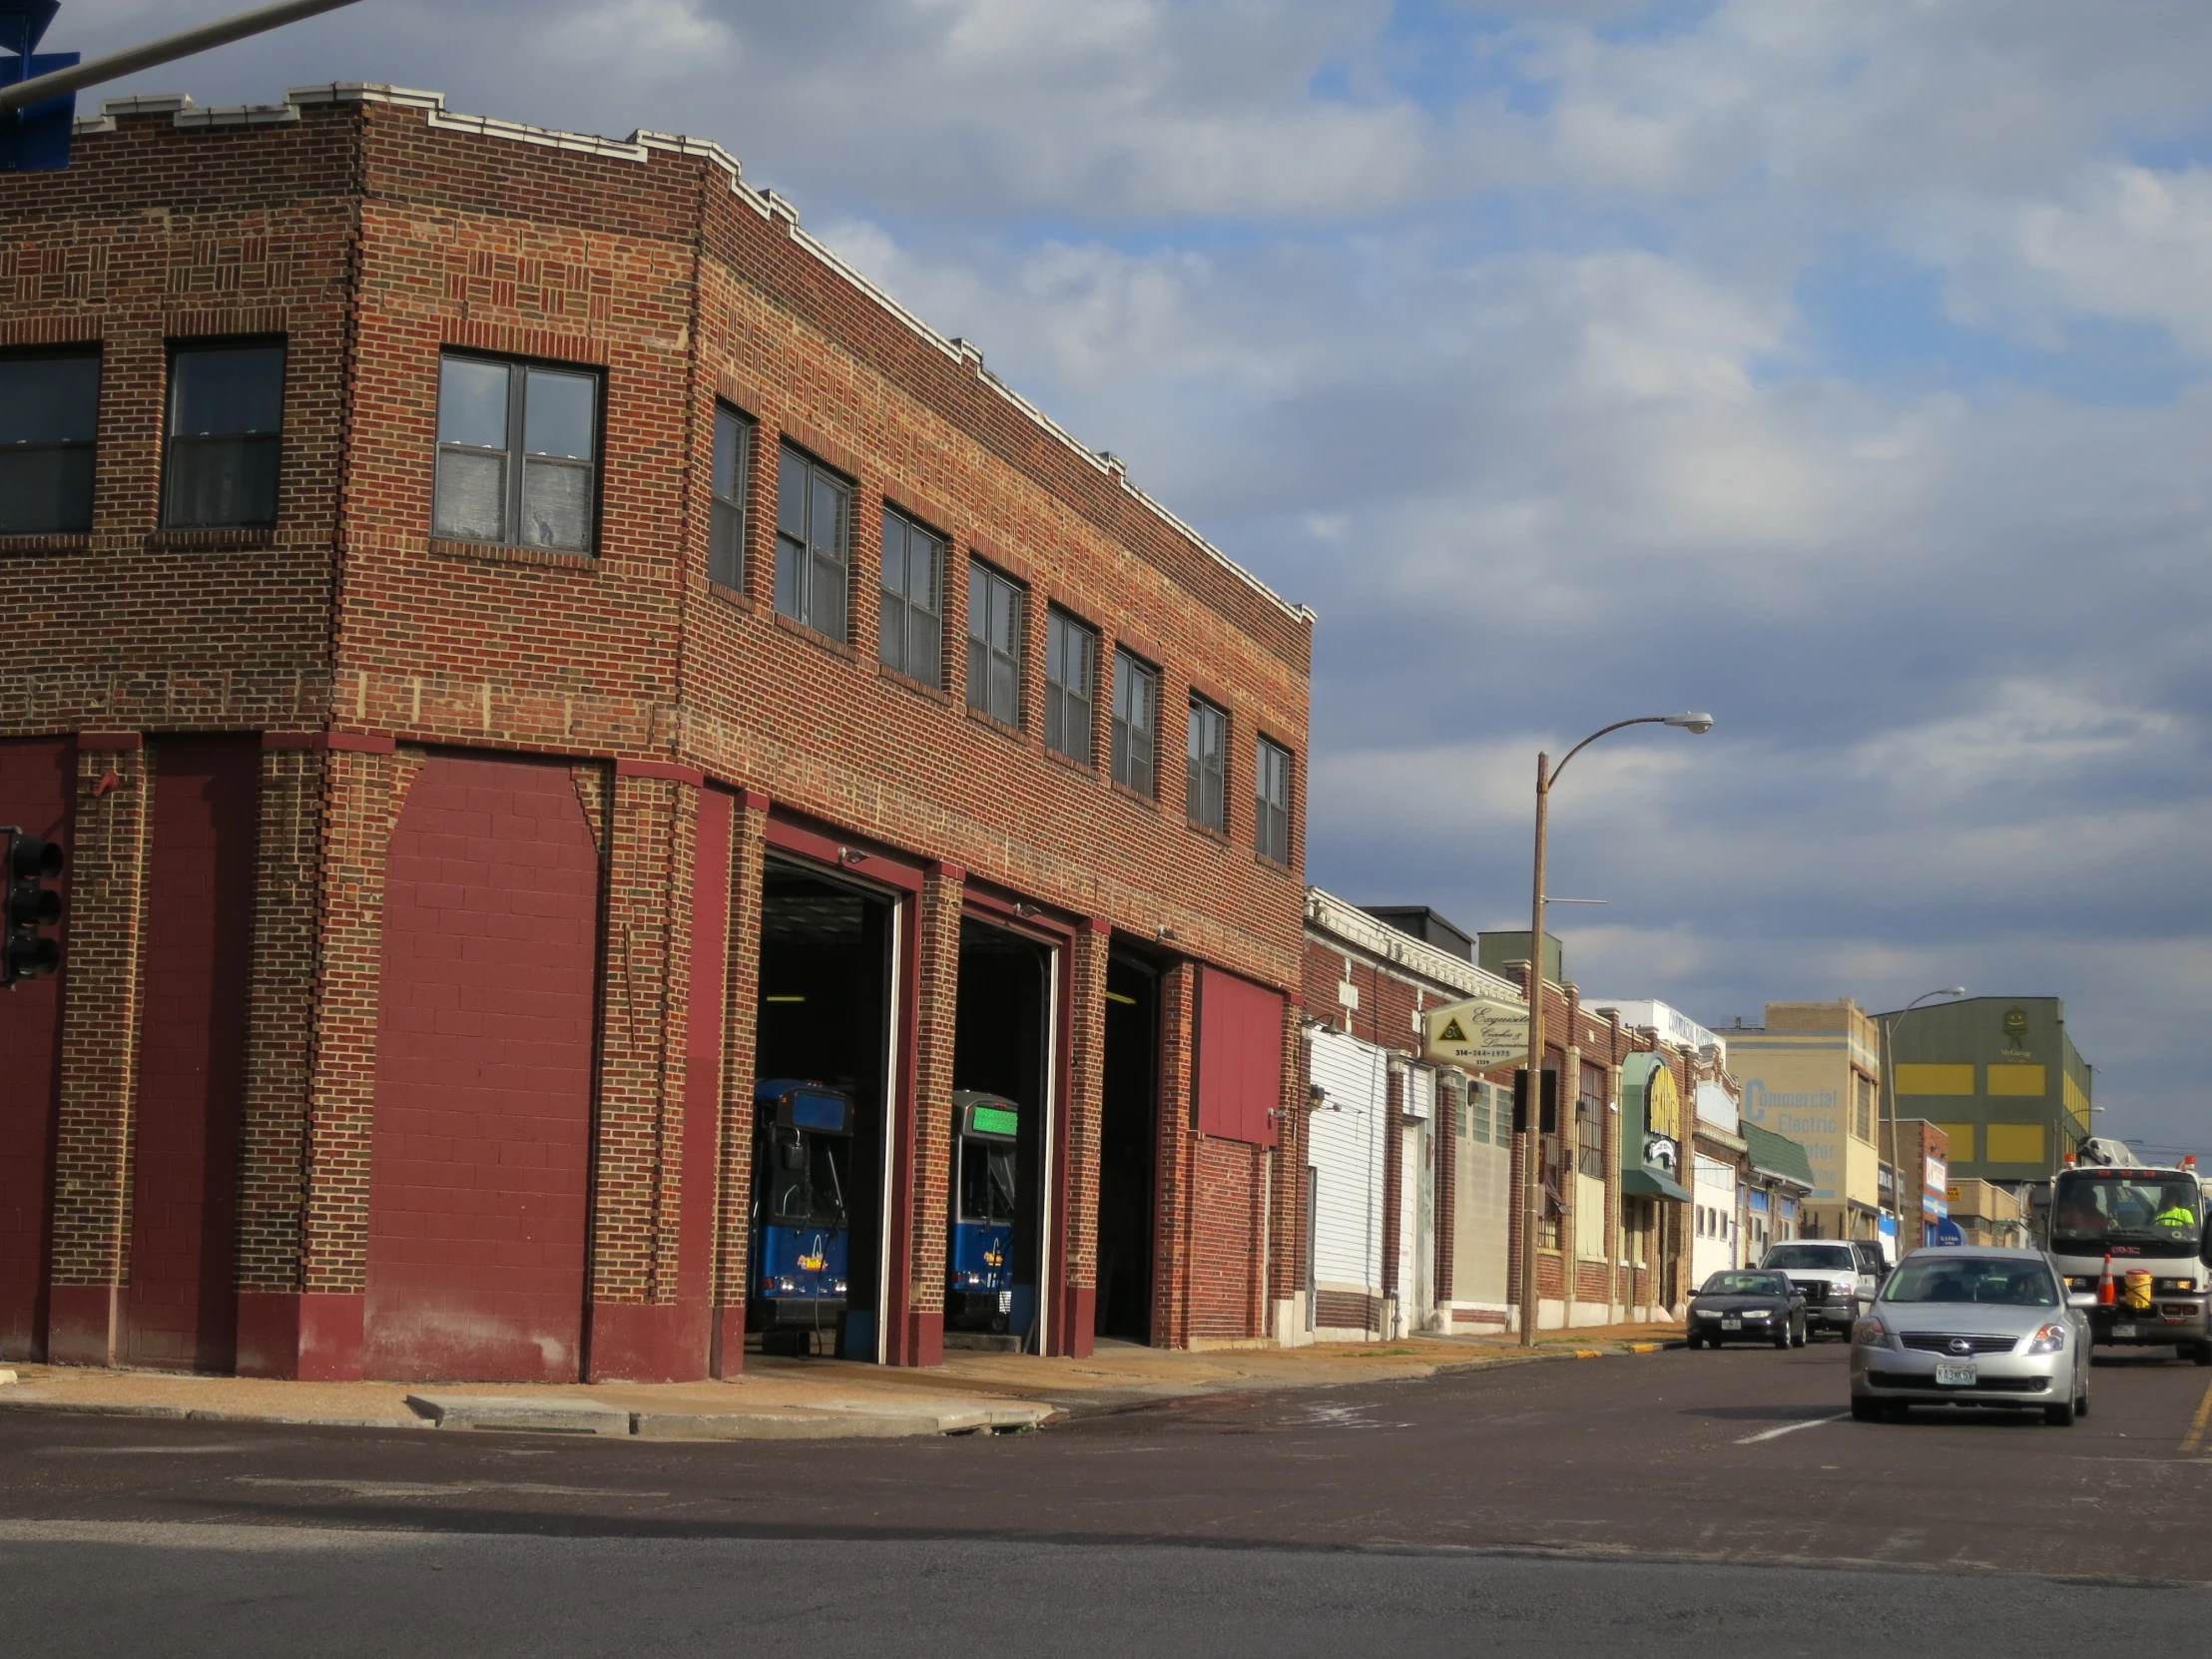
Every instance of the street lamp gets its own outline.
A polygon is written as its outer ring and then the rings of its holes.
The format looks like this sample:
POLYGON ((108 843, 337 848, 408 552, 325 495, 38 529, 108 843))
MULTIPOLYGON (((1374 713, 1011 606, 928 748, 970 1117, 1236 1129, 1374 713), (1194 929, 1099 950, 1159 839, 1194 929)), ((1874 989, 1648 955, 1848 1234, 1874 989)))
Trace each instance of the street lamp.
MULTIPOLYGON (((1527 986, 1529 1012, 1522 1205, 1520 1228, 1520 1346, 1534 1348, 1539 1315, 1536 1249, 1542 1190, 1541 1165, 1541 1081, 1544 1052, 1543 979, 1548 803, 1551 788, 1572 758, 1601 737, 1634 725, 1660 724, 1703 736, 1716 724, 1708 713, 1685 713, 1623 720, 1601 729, 1571 748, 1554 769, 1543 752, 1537 761, 1531 924, 1527 986)), ((1564 1106, 1567 1079, 1561 1078, 1560 1096, 1564 1106)))
POLYGON ((1895 1014, 1884 1017, 1882 1024, 1883 1095, 1888 1106, 1886 1140, 1889 1163, 1892 1171, 1891 1212, 1897 1224, 1900 1256, 1905 1250, 1902 1202, 1902 1173, 1897 1156, 1897 1116, 1894 1047, 1894 1029, 1909 1014, 1924 1003, 1936 998, 1956 998, 1966 995, 1966 987, 1952 986, 1924 993, 1895 1014))

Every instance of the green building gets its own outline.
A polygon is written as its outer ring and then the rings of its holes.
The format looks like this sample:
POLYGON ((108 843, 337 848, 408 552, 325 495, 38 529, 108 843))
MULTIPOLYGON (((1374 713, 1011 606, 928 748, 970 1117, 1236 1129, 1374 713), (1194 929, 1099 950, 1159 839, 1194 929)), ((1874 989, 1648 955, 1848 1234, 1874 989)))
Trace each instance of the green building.
POLYGON ((1976 997, 1876 1016, 1888 1037, 1893 1118, 1924 1118, 1944 1129, 1950 1140, 1949 1174, 1953 1181, 1976 1179, 2002 1184, 2043 1178, 2091 1132, 2092 1070, 2066 1032, 2062 1002, 2056 997, 1976 997))

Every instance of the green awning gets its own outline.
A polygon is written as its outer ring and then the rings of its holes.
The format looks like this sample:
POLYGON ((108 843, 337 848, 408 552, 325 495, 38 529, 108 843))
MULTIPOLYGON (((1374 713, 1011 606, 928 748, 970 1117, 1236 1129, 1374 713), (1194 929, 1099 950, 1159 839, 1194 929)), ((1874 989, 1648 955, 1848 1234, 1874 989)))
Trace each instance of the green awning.
POLYGON ((1647 1168, 1623 1172, 1620 1191, 1624 1197, 1641 1197, 1664 1198, 1686 1202, 1691 1199, 1691 1194, 1668 1177, 1647 1168))

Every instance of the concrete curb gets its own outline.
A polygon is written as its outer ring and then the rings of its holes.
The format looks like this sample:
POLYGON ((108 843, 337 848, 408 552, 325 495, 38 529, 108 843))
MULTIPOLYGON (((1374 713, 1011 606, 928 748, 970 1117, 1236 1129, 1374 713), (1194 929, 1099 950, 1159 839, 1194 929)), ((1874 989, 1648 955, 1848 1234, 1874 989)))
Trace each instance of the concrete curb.
POLYGON ((668 1441, 701 1440, 882 1438, 1021 1432, 1035 1428, 1064 1414, 1048 1403, 998 1403, 931 1410, 875 1409, 851 1403, 829 1406, 795 1406, 747 1412, 634 1411, 596 1401, 440 1394, 408 1394, 407 1403, 422 1414, 407 1419, 318 1416, 147 1403, 95 1402, 20 1396, 0 1399, 0 1409, 19 1412, 300 1426, 575 1434, 668 1441))

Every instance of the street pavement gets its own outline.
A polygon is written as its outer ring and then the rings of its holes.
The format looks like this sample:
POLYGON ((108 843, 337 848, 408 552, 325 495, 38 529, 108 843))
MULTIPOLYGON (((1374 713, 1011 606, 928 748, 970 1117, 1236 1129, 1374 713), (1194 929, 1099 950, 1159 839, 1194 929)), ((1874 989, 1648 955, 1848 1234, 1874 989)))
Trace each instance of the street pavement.
POLYGON ((1922 1414, 1908 1425, 1848 1421, 1842 1349, 1681 1351, 1291 1393, 1220 1396, 1087 1418, 1027 1434, 908 1441, 691 1444, 33 1415, 0 1417, 0 1593, 16 1643, 44 1653, 110 1652, 130 1643, 172 1653, 624 1653, 684 1644, 744 1653, 1332 1653, 1387 1640, 1406 1653, 1500 1651, 1859 1653, 1906 1638, 1933 1651, 2013 1641, 2166 1638, 2190 1652, 2212 1609, 2206 1433, 2212 1372, 2125 1357, 2096 1367, 2092 1414, 2067 1430, 2026 1417, 1922 1414))

